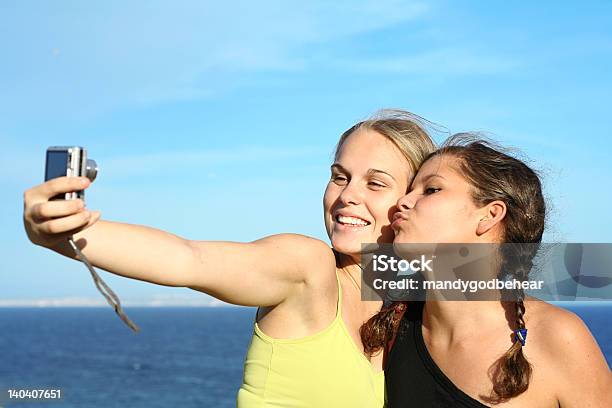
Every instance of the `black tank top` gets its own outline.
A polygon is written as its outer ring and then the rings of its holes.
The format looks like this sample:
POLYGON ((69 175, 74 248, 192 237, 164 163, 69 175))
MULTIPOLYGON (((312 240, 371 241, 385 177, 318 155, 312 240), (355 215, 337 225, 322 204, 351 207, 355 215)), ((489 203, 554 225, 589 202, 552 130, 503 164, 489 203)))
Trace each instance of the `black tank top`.
POLYGON ((389 355, 385 373, 386 392, 385 390, 386 403, 385 407, 392 408, 417 407, 427 408, 431 407, 440 408, 454 407, 473 408, 482 408, 487 406, 472 398, 456 387, 434 362, 426 347, 422 334, 422 314, 424 302, 410 302, 400 323, 397 336, 389 355))

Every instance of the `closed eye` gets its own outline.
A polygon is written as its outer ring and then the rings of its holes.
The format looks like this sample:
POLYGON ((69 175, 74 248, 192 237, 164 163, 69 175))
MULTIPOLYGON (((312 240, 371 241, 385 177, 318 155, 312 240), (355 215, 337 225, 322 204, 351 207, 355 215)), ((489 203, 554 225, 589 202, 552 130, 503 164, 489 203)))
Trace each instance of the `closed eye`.
POLYGON ((331 178, 332 181, 337 184, 342 185, 347 184, 345 183, 349 180, 345 176, 337 174, 333 174, 331 178))

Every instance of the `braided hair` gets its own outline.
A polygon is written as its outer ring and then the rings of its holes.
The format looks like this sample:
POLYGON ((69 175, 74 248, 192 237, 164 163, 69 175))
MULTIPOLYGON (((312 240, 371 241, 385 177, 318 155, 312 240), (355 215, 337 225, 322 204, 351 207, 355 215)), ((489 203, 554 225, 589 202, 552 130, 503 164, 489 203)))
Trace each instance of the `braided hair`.
MULTIPOLYGON (((546 208, 539 177, 535 171, 522 161, 514 157, 489 141, 473 134, 455 134, 445 142, 442 147, 430 155, 426 160, 436 156, 444 156, 454 158, 458 171, 472 187, 471 195, 474 202, 480 206, 499 200, 506 204, 507 210, 502 223, 503 235, 500 242, 511 244, 501 246, 501 258, 500 277, 511 277, 518 280, 526 280, 532 267, 544 229, 546 208)), ((513 345, 493 365, 489 373, 493 386, 489 402, 499 403, 519 395, 527 390, 532 373, 532 367, 523 354, 523 348, 526 335, 524 294, 521 288, 503 297, 511 296, 512 313, 513 319, 510 323, 515 333, 513 345)), ((361 327, 360 332, 365 351, 372 354, 384 348, 393 338, 398 329, 401 310, 396 302, 384 308, 361 327)))

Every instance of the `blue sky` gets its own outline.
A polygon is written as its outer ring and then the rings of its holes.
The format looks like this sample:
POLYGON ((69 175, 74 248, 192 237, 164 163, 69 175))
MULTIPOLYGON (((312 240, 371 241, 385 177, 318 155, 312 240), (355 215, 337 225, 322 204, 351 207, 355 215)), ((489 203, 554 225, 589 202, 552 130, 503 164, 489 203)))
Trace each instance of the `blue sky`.
MULTIPOLYGON (((409 109, 454 131, 487 131, 495 140, 522 150, 543 174, 551 211, 546 241, 612 242, 612 218, 609 214, 612 134, 612 5, 608 2, 564 2, 510 3, 430 1, 377 1, 163 2, 1 2, 0 7, 0 142, 2 236, 0 240, 0 304, 31 303, 84 303, 102 301, 83 265, 29 244, 22 227, 22 192, 42 180, 46 146, 75 144, 85 146, 100 166, 100 175, 86 195, 89 208, 101 210, 105 219, 154 226, 188 238, 247 241, 278 232, 296 232, 325 239, 321 201, 333 149, 340 132, 382 107, 409 109)), ((209 302, 204 296, 185 289, 159 287, 103 274, 121 298, 136 303, 209 302)))

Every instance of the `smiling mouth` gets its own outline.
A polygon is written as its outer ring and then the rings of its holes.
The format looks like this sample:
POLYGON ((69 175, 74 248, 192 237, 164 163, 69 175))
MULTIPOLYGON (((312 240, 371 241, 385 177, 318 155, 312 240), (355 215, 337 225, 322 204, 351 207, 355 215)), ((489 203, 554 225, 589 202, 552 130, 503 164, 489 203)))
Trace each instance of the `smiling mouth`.
POLYGON ((337 215, 335 218, 336 222, 337 222, 342 225, 346 226, 355 227, 362 227, 370 225, 370 222, 364 220, 359 218, 347 216, 337 215))

